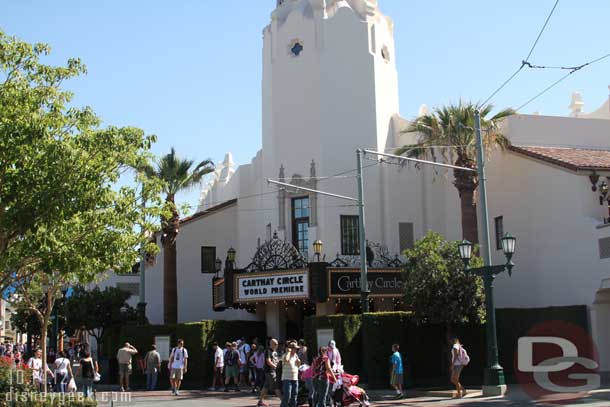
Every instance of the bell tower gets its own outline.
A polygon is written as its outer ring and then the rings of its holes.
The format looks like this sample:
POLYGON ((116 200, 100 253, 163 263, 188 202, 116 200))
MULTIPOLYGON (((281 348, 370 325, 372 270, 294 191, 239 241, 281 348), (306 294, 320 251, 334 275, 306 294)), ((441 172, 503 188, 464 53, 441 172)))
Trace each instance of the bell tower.
POLYGON ((354 153, 357 148, 385 149, 392 117, 399 113, 398 90, 392 20, 381 13, 377 0, 277 0, 277 6, 271 15, 271 22, 264 30, 262 95, 263 99, 263 156, 265 176, 274 177, 283 162, 286 166, 287 175, 291 176, 296 171, 305 171, 313 158, 318 164, 321 173, 355 167, 354 153))

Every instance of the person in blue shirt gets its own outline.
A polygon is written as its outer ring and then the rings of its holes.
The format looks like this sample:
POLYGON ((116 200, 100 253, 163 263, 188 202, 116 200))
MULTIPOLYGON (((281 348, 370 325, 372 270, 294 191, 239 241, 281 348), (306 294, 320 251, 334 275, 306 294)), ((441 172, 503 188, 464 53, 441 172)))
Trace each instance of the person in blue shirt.
POLYGON ((404 398, 403 389, 403 366, 402 357, 399 351, 399 344, 392 344, 392 354, 390 358, 391 366, 391 377, 390 382, 391 386, 395 389, 396 393, 396 399, 404 398))

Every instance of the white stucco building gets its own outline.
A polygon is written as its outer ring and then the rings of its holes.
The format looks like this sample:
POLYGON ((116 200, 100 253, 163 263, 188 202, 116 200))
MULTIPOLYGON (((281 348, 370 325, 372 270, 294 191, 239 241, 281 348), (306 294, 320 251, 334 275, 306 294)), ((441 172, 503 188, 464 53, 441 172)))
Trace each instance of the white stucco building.
MULTIPOLYGON (((236 167, 229 153, 202 192, 197 214, 183 220, 178 240, 178 322, 212 319, 265 319, 270 335, 285 337, 287 320, 302 317, 303 313, 291 313, 280 301, 257 304, 255 314, 242 310, 212 311, 211 290, 215 258, 224 259, 230 247, 237 251, 236 268, 245 267, 251 262, 258 248, 277 234, 279 240, 293 244, 308 261, 313 259, 312 242, 322 239, 327 262, 339 255, 352 256, 357 247, 357 208, 350 202, 300 191, 279 190, 267 184, 267 179, 279 179, 292 184, 354 197, 357 192, 355 173, 357 148, 389 152, 414 140, 414 136, 401 134, 409 122, 400 116, 392 20, 381 12, 377 0, 279 0, 268 26, 263 29, 262 147, 250 162, 236 167)), ((499 276, 496 286, 497 307, 541 307, 586 304, 604 370, 610 370, 610 232, 607 187, 610 178, 610 108, 608 100, 591 114, 584 113, 582 95, 574 94, 569 117, 518 114, 508 119, 503 130, 514 146, 489 157, 488 182, 491 233, 509 232, 518 238, 513 277, 499 276)), ((452 174, 426 167, 388 165, 375 160, 365 162, 365 181, 367 240, 386 246, 389 253, 400 253, 429 230, 440 232, 450 239, 461 239, 459 197, 451 182, 452 174)), ((163 323, 162 253, 146 271, 147 317, 154 323, 163 323)), ((317 314, 334 313, 335 301, 315 305, 317 314)), ((494 240, 492 248, 496 262, 505 261, 494 240)), ((386 309, 389 302, 376 301, 376 309, 386 309)))

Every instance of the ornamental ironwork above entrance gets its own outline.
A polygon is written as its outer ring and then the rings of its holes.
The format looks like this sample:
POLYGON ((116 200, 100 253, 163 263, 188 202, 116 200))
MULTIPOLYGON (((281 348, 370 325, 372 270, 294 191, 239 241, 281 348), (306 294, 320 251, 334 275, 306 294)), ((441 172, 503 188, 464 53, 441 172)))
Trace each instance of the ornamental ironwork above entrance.
MULTIPOLYGON (((367 241, 366 256, 367 266, 374 268, 403 268, 404 262, 398 254, 391 256, 386 246, 375 242, 367 241)), ((331 267, 345 268, 360 267, 361 259, 359 255, 343 255, 337 254, 337 258, 328 264, 331 267)))
POLYGON ((257 251, 249 265, 244 268, 245 272, 267 271, 280 270, 297 269, 306 267, 307 262, 303 255, 291 244, 279 239, 276 233, 274 233, 273 239, 264 243, 257 251))

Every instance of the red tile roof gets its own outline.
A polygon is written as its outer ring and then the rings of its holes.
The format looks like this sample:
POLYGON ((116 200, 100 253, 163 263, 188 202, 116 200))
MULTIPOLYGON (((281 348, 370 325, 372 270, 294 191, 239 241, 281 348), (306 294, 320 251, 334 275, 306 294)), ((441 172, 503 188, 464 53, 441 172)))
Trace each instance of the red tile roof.
POLYGON ((543 161, 563 167, 574 171, 581 170, 610 170, 610 150, 600 150, 577 148, 547 147, 537 146, 514 146, 509 146, 509 150, 543 161))

